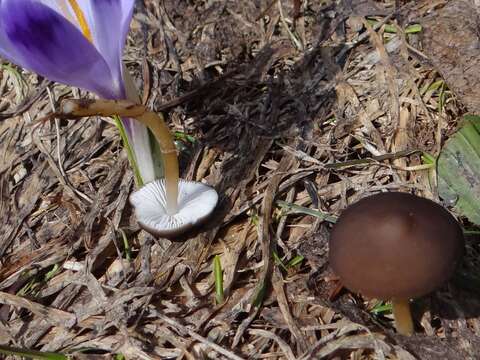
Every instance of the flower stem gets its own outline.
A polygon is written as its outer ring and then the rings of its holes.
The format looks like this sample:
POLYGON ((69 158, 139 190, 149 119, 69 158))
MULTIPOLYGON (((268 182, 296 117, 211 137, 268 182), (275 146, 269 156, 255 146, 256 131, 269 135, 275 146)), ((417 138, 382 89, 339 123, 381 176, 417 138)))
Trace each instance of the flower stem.
POLYGON ((166 192, 166 210, 169 215, 177 213, 179 171, 178 159, 173 138, 162 116, 153 112, 147 111, 143 105, 136 104, 127 100, 106 100, 102 99, 94 100, 75 100, 69 99, 63 101, 61 105, 59 117, 80 117, 96 115, 103 116, 116 116, 132 117, 144 124, 151 130, 160 146, 164 168, 166 192))
POLYGON ((395 325, 398 333, 405 336, 409 336, 413 334, 414 328, 410 308, 409 299, 396 299, 392 301, 393 310, 393 314, 395 319, 395 325))

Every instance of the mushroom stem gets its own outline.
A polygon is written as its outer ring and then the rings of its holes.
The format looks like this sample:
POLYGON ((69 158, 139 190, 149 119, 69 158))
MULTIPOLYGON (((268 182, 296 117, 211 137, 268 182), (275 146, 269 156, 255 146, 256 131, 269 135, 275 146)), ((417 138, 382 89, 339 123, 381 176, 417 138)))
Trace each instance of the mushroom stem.
POLYGON ((178 212, 178 194, 179 168, 175 144, 172 136, 162 116, 153 112, 147 111, 143 105, 139 105, 127 100, 106 100, 102 99, 94 100, 75 100, 69 99, 62 102, 60 114, 55 114, 61 117, 80 117, 97 115, 98 116, 113 116, 115 115, 134 118, 148 127, 154 135, 160 146, 164 168, 166 193, 166 211, 170 216, 178 212))
POLYGON ((409 336, 413 334, 414 328, 410 308, 409 299, 394 299, 392 301, 393 313, 395 321, 395 325, 398 333, 405 336, 409 336))
POLYGON ((168 215, 172 215, 178 213, 178 194, 179 172, 179 167, 176 149, 172 136, 162 116, 153 112, 148 111, 137 117, 136 119, 146 125, 152 132, 159 143, 162 156, 162 160, 164 169, 166 196, 166 211, 168 215))

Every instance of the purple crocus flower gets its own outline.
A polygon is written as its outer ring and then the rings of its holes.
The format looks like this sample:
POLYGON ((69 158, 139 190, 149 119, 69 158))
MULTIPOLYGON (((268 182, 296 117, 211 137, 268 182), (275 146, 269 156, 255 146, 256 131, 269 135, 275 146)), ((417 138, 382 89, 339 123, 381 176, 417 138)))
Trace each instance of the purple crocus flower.
MULTIPOLYGON (((106 99, 121 99, 127 97, 121 58, 132 15, 135 0, 70 0, 0 0, 0 56, 11 62, 54 81, 86 89, 106 99)), ((123 119, 130 143, 133 147, 140 172, 144 182, 154 181, 154 170, 146 126, 132 119, 123 119)))

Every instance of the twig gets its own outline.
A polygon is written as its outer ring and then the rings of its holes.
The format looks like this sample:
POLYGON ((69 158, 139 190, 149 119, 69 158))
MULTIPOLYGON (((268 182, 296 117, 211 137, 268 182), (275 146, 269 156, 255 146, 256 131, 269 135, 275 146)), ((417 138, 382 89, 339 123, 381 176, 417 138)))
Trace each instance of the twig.
POLYGON ((0 121, 3 120, 16 116, 20 115, 27 111, 42 95, 43 93, 51 82, 47 80, 44 80, 40 85, 36 93, 27 99, 19 105, 14 110, 10 112, 0 113, 0 121))
POLYGON ((0 292, 0 303, 11 306, 25 308, 38 316, 42 317, 46 321, 54 325, 63 327, 70 328, 77 322, 76 316, 68 312, 53 308, 48 307, 34 302, 21 297, 4 292, 0 292))
POLYGON ((296 358, 288 344, 278 336, 272 332, 260 329, 249 329, 248 332, 253 335, 256 335, 270 339, 276 341, 279 346, 288 360, 296 360, 296 358))
POLYGON ((282 5, 280 0, 277 0, 277 5, 279 10, 280 18, 281 22, 288 34, 291 40, 294 44, 297 49, 301 51, 305 50, 304 49, 304 45, 301 42, 293 33, 290 29, 284 17, 282 5))
MULTIPOLYGON (((66 174, 64 170, 63 165, 61 154, 61 144, 60 125, 58 117, 54 117, 55 126, 57 141, 56 147, 57 153, 57 157, 58 167, 61 174, 64 178, 66 178, 66 174)), ((50 106, 54 114, 56 110, 55 105, 55 101, 52 93, 49 87, 47 87, 47 90, 50 106)))
POLYGON ((202 336, 191 330, 187 327, 168 317, 156 311, 155 314, 158 318, 175 328, 179 331, 187 334, 194 339, 211 348, 217 352, 225 356, 230 359, 235 360, 245 360, 232 352, 227 350, 215 343, 202 336))

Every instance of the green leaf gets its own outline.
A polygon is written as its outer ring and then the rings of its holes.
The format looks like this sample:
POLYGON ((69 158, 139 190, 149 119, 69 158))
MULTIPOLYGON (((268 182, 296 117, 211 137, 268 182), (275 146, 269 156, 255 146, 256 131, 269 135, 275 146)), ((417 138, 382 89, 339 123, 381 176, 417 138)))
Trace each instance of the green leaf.
POLYGON ((276 265, 280 267, 281 268, 286 271, 288 270, 287 268, 279 256, 277 252, 273 251, 272 255, 276 265))
POLYGON ((380 301, 375 304, 375 306, 369 311, 374 315, 388 314, 392 312, 392 304, 389 302, 380 301))
POLYGON ((419 24, 412 24, 405 29, 405 33, 410 34, 418 33, 422 31, 422 26, 419 24))
POLYGON ((255 292, 252 303, 253 306, 258 308, 262 305, 266 295, 268 285, 266 281, 261 281, 257 286, 255 292))
MULTIPOLYGON (((419 24, 413 24, 408 26, 404 29, 406 34, 411 34, 418 33, 422 31, 422 26, 419 24)), ((384 32, 393 34, 397 33, 397 29, 394 25, 386 24, 384 26, 384 32)), ((370 24, 372 26, 376 25, 378 21, 367 20, 370 24)))
POLYGON ((164 176, 163 162, 163 157, 159 142, 157 141, 155 137, 150 130, 148 130, 150 141, 150 145, 152 154, 154 169, 155 178, 157 179, 165 177, 164 176))
POLYGON ((132 259, 131 249, 129 243, 128 238, 124 230, 120 228, 118 229, 122 237, 123 242, 125 251, 125 256, 126 260, 131 261, 132 259))
POLYGON ((392 25, 386 24, 385 26, 384 24, 384 29, 385 33, 396 33, 397 31, 397 29, 392 25))
POLYGON ((293 267, 301 263, 304 259, 305 258, 301 255, 298 255, 296 256, 290 260, 289 260, 287 264, 286 263, 287 268, 293 267))
POLYGON ((442 79, 434 82, 429 85, 426 85, 423 87, 422 88, 420 92, 422 96, 423 95, 429 91, 435 91, 439 89, 443 86, 444 86, 444 80, 442 79))
POLYGON ((196 141, 196 138, 183 132, 177 131, 175 131, 174 134, 175 139, 178 140, 192 143, 193 145, 196 141))
POLYGON ((45 275, 44 282, 48 282, 51 279, 61 270, 58 264, 54 264, 51 270, 46 273, 45 275))
POLYGON ((12 66, 9 64, 1 64, 1 69, 5 71, 12 78, 13 82, 14 90, 15 88, 16 97, 15 101, 18 103, 24 100, 28 93, 29 87, 27 82, 19 71, 17 67, 12 66))
POLYGON ((424 152, 421 156, 422 163, 425 164, 429 164, 434 165, 436 162, 436 158, 432 155, 428 153, 424 152))
POLYGON ((215 255, 214 260, 214 270, 215 286, 215 290, 216 300, 217 304, 222 304, 224 301, 223 277, 223 272, 219 255, 215 255))
POLYGON ((135 158, 133 149, 130 144, 128 138, 125 128, 119 116, 114 116, 113 118, 116 126, 119 131, 122 140, 125 148, 127 152, 127 156, 130 164, 132 167, 136 181, 139 187, 143 186, 143 181, 135 158))
POLYGON ((50 360, 68 360, 68 356, 58 353, 37 351, 25 349, 15 348, 3 345, 0 345, 0 354, 9 355, 31 359, 50 360))
POLYGON ((302 214, 314 216, 328 222, 334 223, 337 221, 337 217, 332 215, 327 214, 317 210, 312 209, 295 204, 280 200, 277 200, 276 203, 279 206, 289 214, 302 214))
POLYGON ((443 112, 446 101, 445 83, 444 82, 440 88, 440 93, 438 99, 438 110, 441 114, 443 112))
POLYGON ((474 224, 480 225, 480 189, 480 117, 470 115, 464 117, 462 126, 459 131, 452 136, 445 144, 438 158, 437 163, 438 188, 440 196, 447 202, 455 205, 455 209, 461 214, 466 217, 474 224))

